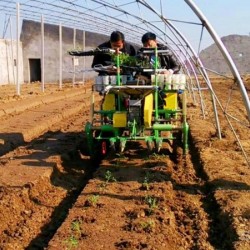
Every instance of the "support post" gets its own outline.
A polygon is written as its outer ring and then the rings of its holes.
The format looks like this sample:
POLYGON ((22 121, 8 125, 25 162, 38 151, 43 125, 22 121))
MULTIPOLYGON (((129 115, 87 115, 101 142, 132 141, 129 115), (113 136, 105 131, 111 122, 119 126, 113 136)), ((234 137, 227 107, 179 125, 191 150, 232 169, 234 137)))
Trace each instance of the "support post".
POLYGON ((62 89, 62 26, 60 22, 59 29, 59 89, 62 89))
MULTIPOLYGON (((84 70, 82 78, 83 77, 82 79, 84 85, 85 83, 85 75, 86 63, 86 59, 87 58, 83 57, 83 68, 84 70)), ((83 51, 85 51, 86 42, 85 39, 86 38, 85 35, 85 31, 83 31, 83 51)))
POLYGON ((16 71, 17 69, 16 74, 16 92, 19 97, 20 93, 20 86, 19 71, 20 73, 19 64, 19 60, 20 62, 19 57, 19 26, 20 12, 19 14, 20 10, 20 5, 18 2, 16 5, 17 16, 16 21, 16 59, 17 57, 16 62, 16 71))
MULTIPOLYGON (((75 82, 75 56, 73 56, 73 75, 72 84, 74 88, 75 82)), ((74 27, 73 34, 73 47, 75 50, 76 40, 76 30, 74 27)))
POLYGON ((41 19, 41 89, 43 93, 45 89, 44 84, 45 86, 44 81, 44 57, 45 53, 44 48, 44 18, 42 14, 41 19))

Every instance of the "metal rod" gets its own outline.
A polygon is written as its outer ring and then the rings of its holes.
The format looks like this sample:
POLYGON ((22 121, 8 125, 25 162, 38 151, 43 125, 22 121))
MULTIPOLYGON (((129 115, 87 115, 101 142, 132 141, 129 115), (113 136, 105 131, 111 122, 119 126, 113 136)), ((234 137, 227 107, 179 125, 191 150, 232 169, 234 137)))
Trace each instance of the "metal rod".
POLYGON ((16 78, 16 91, 17 95, 20 95, 20 87, 19 70, 20 72, 19 65, 19 60, 20 62, 19 57, 19 24, 20 12, 19 14, 20 10, 20 4, 18 3, 16 3, 16 10, 17 14, 16 21, 16 59, 17 57, 16 62, 16 71, 17 69, 16 73, 17 77, 16 78))
POLYGON ((62 26, 60 22, 59 29, 59 89, 62 89, 62 26))
POLYGON ((15 77, 15 72, 14 68, 15 68, 14 60, 13 45, 13 41, 12 26, 12 19, 10 16, 10 28, 11 44, 11 58, 12 62, 11 66, 12 64, 13 78, 13 83, 14 83, 16 82, 15 77))
MULTIPOLYGON (((73 60, 73 76, 72 83, 74 87, 75 84, 75 61, 76 59, 74 55, 73 60)), ((75 50, 76 40, 76 30, 74 27, 73 32, 73 47, 75 50)))
MULTIPOLYGON (((83 52, 85 50, 86 44, 85 35, 85 31, 83 31, 83 52)), ((83 68, 86 69, 86 59, 87 58, 83 57, 83 68)), ((83 74, 82 79, 84 85, 85 83, 85 71, 83 71, 83 74)))
POLYGON ((44 69, 45 61, 44 63, 45 59, 44 61, 45 56, 44 45, 44 18, 42 14, 41 17, 41 89, 43 93, 45 89, 44 84, 45 86, 44 79, 44 69))

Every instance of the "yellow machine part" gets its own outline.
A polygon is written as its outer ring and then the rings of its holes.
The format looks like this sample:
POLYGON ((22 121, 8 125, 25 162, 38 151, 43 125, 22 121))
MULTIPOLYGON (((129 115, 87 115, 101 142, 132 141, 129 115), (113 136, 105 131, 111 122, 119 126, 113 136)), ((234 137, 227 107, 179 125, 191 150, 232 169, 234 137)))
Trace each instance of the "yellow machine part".
POLYGON ((152 93, 150 94, 145 97, 144 108, 144 124, 145 128, 150 128, 151 126, 152 121, 153 105, 153 95, 152 93))
POLYGON ((127 123, 127 113, 125 112, 115 112, 113 115, 113 127, 126 127, 127 123))
POLYGON ((164 105, 164 109, 171 110, 177 110, 178 106, 177 95, 177 93, 175 93, 169 92, 171 93, 166 93, 166 95, 165 99, 166 105, 164 105))
POLYGON ((117 109, 115 107, 115 94, 108 94, 104 97, 104 101, 102 107, 103 110, 113 110, 117 109))

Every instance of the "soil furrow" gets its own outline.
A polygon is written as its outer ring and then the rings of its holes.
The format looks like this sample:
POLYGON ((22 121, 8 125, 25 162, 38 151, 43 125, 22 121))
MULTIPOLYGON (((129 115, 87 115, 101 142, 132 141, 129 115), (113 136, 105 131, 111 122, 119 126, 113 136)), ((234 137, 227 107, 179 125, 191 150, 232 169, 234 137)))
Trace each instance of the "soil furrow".
POLYGON ((1 157, 1 198, 0 202, 1 212, 1 224, 0 229, 1 233, 0 248, 3 249, 25 248, 32 249, 40 249, 44 248, 49 240, 65 218, 76 197, 85 184, 89 177, 90 173, 87 167, 89 166, 89 157, 80 156, 78 148, 83 139, 82 130, 83 124, 89 115, 88 111, 84 114, 82 111, 76 115, 61 121, 57 124, 50 127, 51 131, 35 139, 25 146, 19 148, 1 157))
POLYGON ((202 164, 202 160, 200 155, 199 150, 195 145, 191 135, 189 146, 190 146, 191 157, 193 164, 195 170, 198 177, 204 180, 204 183, 200 189, 204 196, 202 199, 203 207, 208 216, 209 225, 209 229, 208 233, 209 235, 208 239, 212 246, 216 249, 233 249, 233 244, 237 239, 237 235, 235 230, 233 227, 232 221, 228 215, 223 213, 220 206, 216 200, 215 195, 215 191, 217 187, 211 184, 202 164))
MULTIPOLYGON (((0 157, 0 249, 86 249, 90 250, 107 249, 142 249, 153 250, 182 249, 231 249, 244 250, 250 248, 250 195, 249 170, 230 131, 226 131, 226 126, 222 121, 223 131, 223 140, 217 140, 212 120, 201 120, 197 106, 188 107, 190 131, 189 153, 184 157, 179 146, 173 149, 170 144, 158 154, 149 153, 144 142, 128 142, 124 153, 116 154, 112 152, 102 161, 97 169, 90 160, 87 150, 87 145, 83 129, 85 123, 89 118, 89 100, 84 104, 81 98, 67 98, 69 101, 58 101, 48 104, 44 104, 38 109, 26 111, 27 117, 22 113, 4 117, 1 126, 13 134, 21 135, 23 146, 11 145, 10 152, 0 157), (40 124, 44 125, 44 130, 38 128, 40 124), (13 131, 13 126, 18 127, 18 131, 13 131), (5 126, 5 118, 10 124, 5 126), (32 114, 32 118, 28 118, 28 114, 32 114), (54 117, 60 112, 60 117, 54 117), (33 132, 34 128, 40 133, 33 132)), ((249 139, 249 131, 236 127, 247 147, 249 139)))
POLYGON ((7 152, 14 149, 18 146, 22 145, 41 135, 49 129, 52 125, 57 123, 64 119, 66 119, 71 116, 75 113, 81 111, 86 106, 86 102, 89 98, 89 94, 85 94, 71 97, 65 100, 60 100, 52 104, 54 105, 44 105, 31 109, 27 110, 19 114, 4 119, 0 126, 1 133, 0 136, 1 143, 0 146, 0 156, 7 152))
POLYGON ((104 159, 90 183, 86 186, 73 207, 64 223, 50 243, 48 249, 71 248, 73 243, 72 238, 77 242, 77 249, 192 249, 213 249, 208 238, 209 227, 208 217, 202 206, 204 197, 200 190, 205 183, 195 173, 189 155, 184 158, 180 157, 176 158, 172 156, 163 154, 159 155, 148 155, 146 148, 138 150, 139 146, 136 142, 134 147, 130 145, 130 149, 123 155, 118 157, 114 155, 104 159), (80 233, 71 229, 74 223, 78 223, 80 233))

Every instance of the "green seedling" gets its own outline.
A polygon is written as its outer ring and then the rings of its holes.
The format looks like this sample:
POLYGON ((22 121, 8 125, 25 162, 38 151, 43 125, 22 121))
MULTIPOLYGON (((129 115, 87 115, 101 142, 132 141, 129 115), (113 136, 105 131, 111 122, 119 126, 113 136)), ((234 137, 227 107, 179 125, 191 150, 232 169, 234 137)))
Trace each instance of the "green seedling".
POLYGON ((146 179, 145 178, 142 184, 142 188, 148 191, 149 189, 150 191, 150 185, 146 179))
POLYGON ((77 249, 79 243, 77 238, 73 235, 72 235, 65 241, 66 247, 67 245, 66 249, 68 250, 77 249))
POLYGON ((156 197, 148 196, 146 196, 145 199, 146 204, 149 206, 149 214, 152 214, 154 210, 158 207, 157 202, 158 202, 156 197))
POLYGON ((144 178, 142 185, 142 187, 148 191, 150 188, 150 183, 149 185, 151 177, 151 176, 149 172, 146 172, 146 176, 144 178))
POLYGON ((109 171, 106 171, 105 175, 105 179, 106 183, 112 182, 116 182, 116 180, 111 171, 107 170, 109 171))
POLYGON ((154 220, 148 220, 150 221, 142 222, 140 224, 141 228, 146 232, 151 232, 155 225, 155 224, 154 220))
POLYGON ((71 224, 71 229, 72 231, 78 233, 76 234, 81 234, 81 230, 80 226, 81 222, 77 220, 75 222, 74 220, 71 224))
POLYGON ((89 204, 93 206, 97 206, 96 205, 99 199, 99 195, 92 195, 87 198, 89 199, 87 199, 89 204))
POLYGON ((74 249, 78 248, 78 242, 79 244, 78 240, 81 235, 81 221, 79 220, 75 220, 71 222, 71 226, 70 231, 71 229, 71 234, 67 240, 65 240, 65 243, 67 247, 65 248, 68 250, 74 249))
MULTIPOLYGON (((127 66, 134 66, 138 65, 139 61, 140 62, 137 58, 133 56, 129 56, 129 55, 122 53, 124 54, 119 54, 120 65, 127 66)), ((115 64, 117 60, 117 56, 116 54, 112 54, 111 56, 114 63, 115 61, 115 64)))

